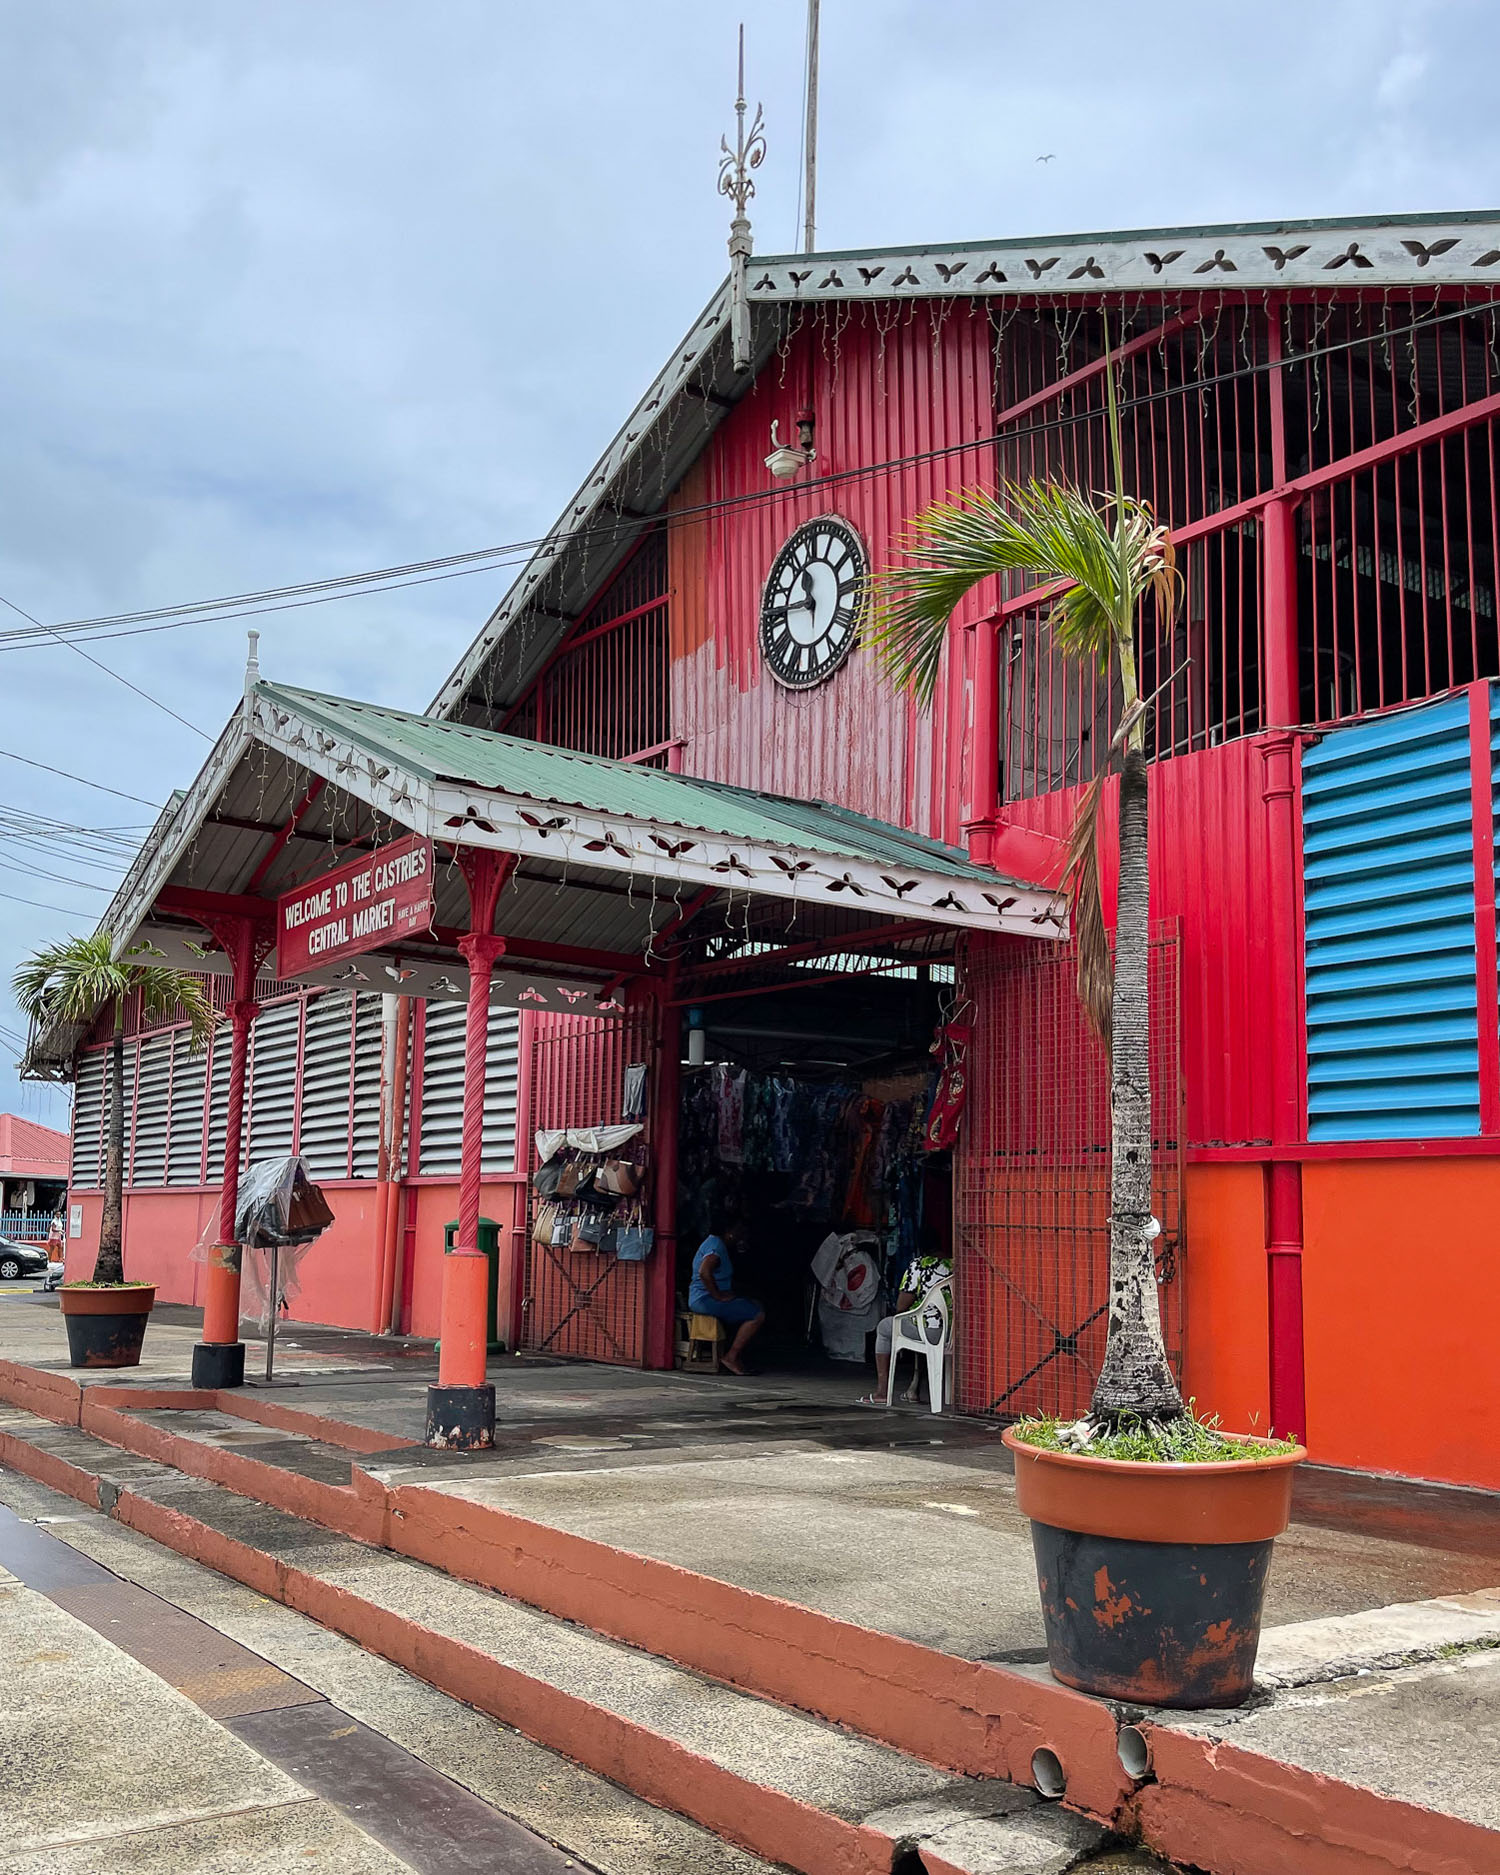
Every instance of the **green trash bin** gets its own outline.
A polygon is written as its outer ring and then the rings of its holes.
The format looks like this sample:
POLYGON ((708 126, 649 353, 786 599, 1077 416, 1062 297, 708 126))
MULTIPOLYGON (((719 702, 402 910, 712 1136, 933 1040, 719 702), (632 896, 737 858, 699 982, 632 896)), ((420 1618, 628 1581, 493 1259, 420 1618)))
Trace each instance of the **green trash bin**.
MULTIPOLYGON (((478 1247, 488 1260, 488 1283, 486 1313, 487 1331, 487 1351, 491 1353, 504 1352, 504 1346, 497 1338, 496 1328, 499 1270, 499 1225, 492 1219, 481 1217, 478 1221, 478 1247)), ((454 1248, 458 1229, 458 1219, 445 1224, 444 1245, 446 1253, 454 1248)))

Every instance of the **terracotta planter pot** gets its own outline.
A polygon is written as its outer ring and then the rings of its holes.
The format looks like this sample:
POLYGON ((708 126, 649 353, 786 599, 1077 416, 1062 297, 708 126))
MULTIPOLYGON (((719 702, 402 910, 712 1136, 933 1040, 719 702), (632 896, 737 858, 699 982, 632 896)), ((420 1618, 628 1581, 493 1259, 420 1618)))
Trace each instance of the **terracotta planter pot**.
POLYGON ((1243 1702, 1251 1689, 1272 1542, 1289 1522, 1292 1470, 1307 1456, 1303 1448, 1273 1458, 1206 1464, 1153 1464, 1105 1459, 1029 1446, 1007 1431, 1003 1437, 1015 1460, 1018 1505, 1031 1521, 1051 1673, 1063 1683, 1098 1696, 1169 1708, 1229 1707, 1243 1702))
POLYGON ((155 1285, 143 1284, 113 1288, 63 1287, 57 1292, 67 1329, 71 1365, 75 1368, 116 1368, 139 1365, 145 1329, 156 1295, 155 1285))

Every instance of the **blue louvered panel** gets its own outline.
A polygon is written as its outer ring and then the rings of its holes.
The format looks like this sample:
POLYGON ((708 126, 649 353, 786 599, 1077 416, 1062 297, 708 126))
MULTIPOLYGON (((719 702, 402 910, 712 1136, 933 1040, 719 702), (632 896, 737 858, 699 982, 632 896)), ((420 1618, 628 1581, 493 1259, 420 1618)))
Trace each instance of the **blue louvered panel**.
MULTIPOLYGON (((1490 684, 1489 689, 1491 739, 1491 808, 1495 858, 1494 872, 1497 913, 1500 913, 1500 684, 1490 684)), ((1497 963, 1500 963, 1500 917, 1497 917, 1497 963)), ((1500 1007, 1491 1013, 1491 1021, 1500 1027, 1500 1007)))
POLYGON ((1461 697, 1331 734, 1303 757, 1309 1137, 1313 1141, 1472 1136, 1479 1132, 1473 848, 1468 698, 1461 697))

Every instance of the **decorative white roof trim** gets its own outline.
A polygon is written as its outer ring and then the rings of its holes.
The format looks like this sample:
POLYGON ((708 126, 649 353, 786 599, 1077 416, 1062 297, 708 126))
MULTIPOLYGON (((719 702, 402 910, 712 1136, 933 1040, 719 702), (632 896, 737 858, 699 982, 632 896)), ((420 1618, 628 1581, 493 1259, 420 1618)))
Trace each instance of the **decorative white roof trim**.
MULTIPOLYGON (((586 478, 426 710, 428 714, 445 719, 460 705, 471 681, 491 656, 507 629, 524 611, 558 563, 560 553, 606 504, 609 490, 659 420, 664 406, 682 391, 729 320, 729 291, 727 282, 720 287, 586 478)), ((621 533, 632 523, 620 520, 621 533)))
POLYGON ((1126 236, 1087 235, 944 249, 893 249, 888 252, 777 257, 750 262, 750 300, 768 302, 1057 294, 1139 290, 1254 291, 1312 285, 1409 288, 1500 285, 1500 217, 1480 223, 1445 220, 1248 229, 1224 228, 1184 231, 1147 231, 1126 236))
POLYGON ((1064 935, 1067 921, 1055 892, 996 876, 992 884, 919 868, 883 864, 806 849, 569 807, 474 786, 428 781, 375 759, 364 749, 258 696, 252 705, 256 739, 392 819, 434 839, 619 873, 643 881, 653 878, 755 893, 800 902, 820 902, 905 920, 1031 937, 1064 935))
POLYGON ((249 744, 252 736, 243 710, 238 708, 215 744, 198 776, 171 816, 147 837, 110 903, 98 927, 112 931, 116 958, 134 941, 157 896, 198 833, 201 826, 249 744))

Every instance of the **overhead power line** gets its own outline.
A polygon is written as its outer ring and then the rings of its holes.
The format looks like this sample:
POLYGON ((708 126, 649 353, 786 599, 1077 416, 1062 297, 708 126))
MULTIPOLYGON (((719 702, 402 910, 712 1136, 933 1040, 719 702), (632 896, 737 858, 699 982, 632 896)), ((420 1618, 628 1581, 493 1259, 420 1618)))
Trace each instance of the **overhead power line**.
POLYGON ((0 758, 17 762, 74 782, 97 791, 149 807, 156 811, 161 804, 134 795, 6 750, 0 749, 0 758))
POLYGON ((180 724, 206 740, 213 741, 212 737, 172 709, 166 704, 85 651, 71 639, 50 626, 44 626, 21 607, 0 593, 0 603, 27 620, 40 631, 49 635, 76 652, 88 662, 171 717, 180 724))
MULTIPOLYGON (((0 648, 14 649, 46 637, 74 644, 74 636, 113 638, 179 628, 193 623, 224 622, 351 597, 522 565, 552 537, 541 536, 445 557, 162 608, 75 619, 47 627, 1 596, 0 600, 29 620, 33 629, 0 631, 0 648)), ((1276 361, 1257 360, 1214 375, 1157 388, 1120 401, 1122 410, 1135 409, 1232 382, 1268 374, 1360 347, 1385 343, 1493 309, 1493 303, 1466 303, 1404 324, 1316 345, 1276 361)), ((844 470, 795 485, 799 493, 815 492, 902 468, 1070 428, 1092 420, 1097 412, 1080 411, 844 470)), ((652 517, 676 524, 736 509, 753 509, 784 498, 788 490, 779 486, 671 510, 652 517)), ((638 526, 640 517, 621 517, 571 534, 558 547, 617 539, 621 531, 638 526)))
POLYGON ((95 912, 76 908, 66 908, 3 892, 0 892, 0 899, 37 908, 60 913, 65 916, 85 919, 94 918, 95 912))

